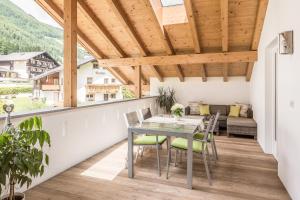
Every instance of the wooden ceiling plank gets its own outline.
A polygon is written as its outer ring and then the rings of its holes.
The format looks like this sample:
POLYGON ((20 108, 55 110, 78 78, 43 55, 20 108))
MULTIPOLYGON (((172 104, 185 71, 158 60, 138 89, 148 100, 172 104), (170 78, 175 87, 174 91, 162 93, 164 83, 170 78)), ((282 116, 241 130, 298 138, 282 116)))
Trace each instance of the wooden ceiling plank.
POLYGON ((228 44, 229 40, 227 39, 229 38, 228 33, 229 33, 228 28, 228 0, 220 0, 221 10, 221 21, 222 39, 222 51, 227 53, 229 45, 228 44))
POLYGON ((193 41, 194 45, 195 53, 201 53, 200 42, 198 33, 196 24, 195 17, 194 13, 192 0, 184 0, 184 3, 188 20, 188 21, 192 34, 193 41))
MULTIPOLYGON (((228 52, 229 46, 229 39, 228 33, 229 35, 228 24, 228 0, 220 0, 221 10, 221 20, 222 44, 222 51, 224 52, 228 52)), ((226 64, 223 64, 223 81, 226 82, 228 81, 228 63, 224 63, 226 64)))
POLYGON ((257 51, 244 51, 240 52, 236 52, 216 53, 191 54, 174 55, 162 56, 136 57, 132 58, 125 58, 103 59, 99 60, 99 64, 106 66, 115 67, 125 66, 150 65, 163 65, 188 64, 216 63, 232 63, 251 62, 255 62, 257 59, 257 51))
POLYGON ((137 34, 135 29, 132 25, 127 15, 120 4, 121 3, 117 0, 106 0, 113 12, 119 20, 126 31, 130 37, 134 42, 143 56, 147 56, 148 55, 148 51, 145 46, 138 34, 137 34))
POLYGON ((91 8, 86 4, 84 0, 78 0, 78 6, 79 8, 90 21, 91 22, 95 25, 94 26, 102 36, 108 43, 112 47, 119 57, 127 57, 126 53, 122 50, 122 49, 117 43, 109 32, 104 26, 100 20, 95 14, 91 8))
MULTIPOLYGON (((130 37, 136 45, 142 55, 143 56, 147 56, 150 54, 149 53, 141 39, 138 34, 137 34, 135 29, 131 23, 125 12, 119 2, 120 1, 114 0, 107 0, 107 2, 115 15, 116 15, 130 37)), ((156 72, 154 74, 161 82, 163 79, 160 74, 157 70, 155 66, 149 66, 153 69, 151 70, 156 72)), ((145 75, 142 74, 142 78, 144 83, 146 84, 147 81, 145 81, 145 75)))
MULTIPOLYGON (((256 19, 252 42, 251 46, 251 50, 257 50, 259 45, 260 38, 262 30, 265 17, 267 9, 268 4, 268 0, 260 0, 259 2, 256 19)), ((252 72, 254 65, 254 63, 249 63, 247 67, 246 74, 246 81, 250 81, 251 79, 252 72)))

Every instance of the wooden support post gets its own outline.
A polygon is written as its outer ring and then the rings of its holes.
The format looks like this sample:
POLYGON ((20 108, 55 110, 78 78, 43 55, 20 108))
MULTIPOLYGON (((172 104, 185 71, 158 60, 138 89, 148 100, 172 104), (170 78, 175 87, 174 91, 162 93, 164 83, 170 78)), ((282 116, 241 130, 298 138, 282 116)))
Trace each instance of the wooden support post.
POLYGON ((142 92, 141 77, 141 66, 139 65, 140 66, 136 66, 135 69, 135 77, 134 75, 135 82, 134 80, 135 88, 135 94, 136 98, 141 98, 142 96, 142 92))
POLYGON ((77 0, 64 0, 64 107, 77 107, 77 0))

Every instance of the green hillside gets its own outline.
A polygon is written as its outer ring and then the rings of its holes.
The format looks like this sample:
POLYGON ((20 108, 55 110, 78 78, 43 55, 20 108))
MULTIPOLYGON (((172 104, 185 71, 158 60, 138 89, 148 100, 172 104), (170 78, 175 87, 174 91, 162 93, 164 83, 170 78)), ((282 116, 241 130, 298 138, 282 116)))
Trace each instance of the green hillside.
MULTIPOLYGON (((46 24, 39 21, 30 15, 24 12, 24 11, 8 0, 0 0, 0 54, 8 54, 14 52, 46 51, 52 56, 59 62, 62 63, 63 61, 63 30, 46 24)), ((82 48, 79 48, 78 53, 79 59, 82 59, 86 53, 82 48)))

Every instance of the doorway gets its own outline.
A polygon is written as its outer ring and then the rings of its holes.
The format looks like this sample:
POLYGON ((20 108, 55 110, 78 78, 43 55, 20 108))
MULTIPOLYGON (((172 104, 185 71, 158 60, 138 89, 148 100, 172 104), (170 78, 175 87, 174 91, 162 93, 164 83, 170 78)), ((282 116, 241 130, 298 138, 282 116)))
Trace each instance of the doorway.
POLYGON ((277 145, 278 141, 278 86, 278 41, 276 37, 268 46, 266 50, 266 84, 266 90, 265 95, 266 93, 265 103, 266 125, 265 129, 266 137, 266 147, 267 147, 266 151, 274 156, 277 161, 278 155, 277 145))

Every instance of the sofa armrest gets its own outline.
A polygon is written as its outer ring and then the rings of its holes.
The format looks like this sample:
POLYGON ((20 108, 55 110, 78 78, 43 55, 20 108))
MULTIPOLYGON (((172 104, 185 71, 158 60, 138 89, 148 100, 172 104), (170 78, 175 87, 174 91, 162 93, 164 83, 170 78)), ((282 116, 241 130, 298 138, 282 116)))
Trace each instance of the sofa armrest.
POLYGON ((190 107, 188 106, 186 107, 185 108, 185 115, 190 115, 190 107))

